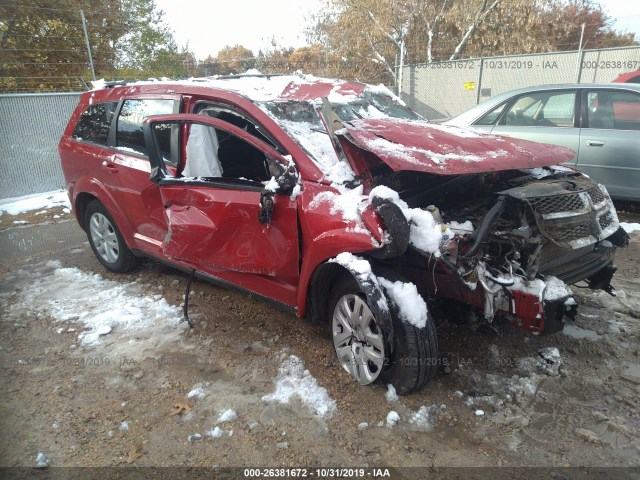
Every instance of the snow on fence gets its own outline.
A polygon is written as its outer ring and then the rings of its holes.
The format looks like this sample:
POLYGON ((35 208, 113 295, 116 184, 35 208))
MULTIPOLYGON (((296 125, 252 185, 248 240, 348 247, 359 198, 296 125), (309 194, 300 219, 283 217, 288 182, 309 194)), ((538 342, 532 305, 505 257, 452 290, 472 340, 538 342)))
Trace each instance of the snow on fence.
POLYGON ((64 182, 57 150, 58 143, 71 114, 79 99, 79 93, 49 93, 47 94, 16 94, 0 95, 0 192, 0 198, 16 197, 64 188, 64 182))
POLYGON ((621 74, 640 69, 640 46, 618 48, 478 58, 410 65, 403 67, 402 84, 402 97, 408 105, 426 118, 433 120, 449 118, 459 114, 480 102, 498 94, 515 89, 545 84, 570 83, 599 83, 610 82, 621 74))

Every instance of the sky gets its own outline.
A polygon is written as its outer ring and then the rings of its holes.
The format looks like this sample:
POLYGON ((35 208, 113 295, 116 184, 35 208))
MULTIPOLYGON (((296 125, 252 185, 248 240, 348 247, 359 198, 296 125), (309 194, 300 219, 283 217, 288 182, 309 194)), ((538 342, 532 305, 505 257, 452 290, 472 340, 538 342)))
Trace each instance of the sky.
MULTIPOLYGON (((165 12, 165 21, 174 32, 174 38, 181 47, 186 44, 198 59, 202 60, 209 55, 215 56, 224 46, 240 44, 257 54, 259 50, 273 50, 272 42, 275 41, 279 47, 298 47, 306 45, 305 27, 311 23, 312 18, 326 6, 328 0, 236 0, 232 1, 208 0, 155 0, 156 5, 165 12)), ((640 38, 640 0, 601 0, 599 2, 614 21, 614 29, 637 33, 635 38, 640 38)))

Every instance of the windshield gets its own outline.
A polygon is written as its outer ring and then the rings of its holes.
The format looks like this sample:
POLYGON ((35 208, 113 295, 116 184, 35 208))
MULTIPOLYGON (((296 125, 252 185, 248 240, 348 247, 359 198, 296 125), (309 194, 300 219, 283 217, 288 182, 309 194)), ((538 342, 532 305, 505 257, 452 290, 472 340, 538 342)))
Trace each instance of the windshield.
MULTIPOLYGON (((320 105, 320 101, 272 101, 259 103, 260 107, 274 119, 309 155, 323 172, 327 176, 338 161, 337 157, 325 128, 317 111, 320 105)), ((345 122, 358 119, 395 118, 417 120, 424 119, 404 105, 398 98, 382 93, 365 90, 361 95, 344 97, 344 101, 332 99, 331 104, 332 108, 339 118, 345 122)))

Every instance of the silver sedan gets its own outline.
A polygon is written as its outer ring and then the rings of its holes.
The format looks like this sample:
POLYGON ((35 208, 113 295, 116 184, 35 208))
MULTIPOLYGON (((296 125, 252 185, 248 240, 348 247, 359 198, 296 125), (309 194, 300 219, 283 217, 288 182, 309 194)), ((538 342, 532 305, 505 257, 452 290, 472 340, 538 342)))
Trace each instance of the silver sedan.
POLYGON ((570 164, 606 186, 613 199, 640 201, 640 85, 615 83, 603 84, 582 84, 548 85, 509 91, 495 96, 449 120, 445 124, 478 128, 498 134, 565 146, 576 152, 576 157, 570 164))

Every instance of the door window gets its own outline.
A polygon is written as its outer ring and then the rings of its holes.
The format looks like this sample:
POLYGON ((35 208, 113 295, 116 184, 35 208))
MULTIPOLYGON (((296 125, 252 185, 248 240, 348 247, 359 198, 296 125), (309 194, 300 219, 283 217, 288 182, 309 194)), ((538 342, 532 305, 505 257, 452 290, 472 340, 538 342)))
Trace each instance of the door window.
MULTIPOLYGON (((120 111, 117 124, 117 131, 116 144, 118 149, 140 155, 148 156, 143 131, 143 119, 147 116, 173 113, 177 102, 169 99, 136 99, 134 100, 125 100, 120 111)), ((171 128, 157 130, 157 137, 162 149, 170 144, 171 132, 171 128)))
POLYGON ((600 129, 633 130, 640 130, 640 95, 630 92, 621 92, 602 90, 592 91, 587 93, 587 107, 588 127, 600 129))
MULTIPOLYGON (((271 172, 265 153, 241 138, 229 132, 207 125, 193 123, 183 125, 183 131, 184 145, 180 173, 176 173, 177 177, 192 178, 216 178, 246 182, 265 182, 278 172, 271 172)), ((167 137, 166 133, 171 131, 172 124, 166 123, 155 123, 153 132, 158 141, 162 158, 166 165, 171 157, 171 142, 163 142, 162 137, 167 137)))
POLYGON ((575 90, 570 92, 538 92, 524 95, 518 98, 515 102, 509 109, 500 124, 514 126, 539 126, 574 127, 575 102, 576 94, 575 90))

